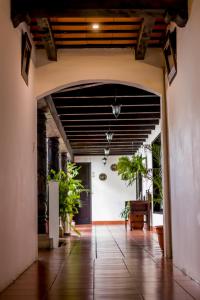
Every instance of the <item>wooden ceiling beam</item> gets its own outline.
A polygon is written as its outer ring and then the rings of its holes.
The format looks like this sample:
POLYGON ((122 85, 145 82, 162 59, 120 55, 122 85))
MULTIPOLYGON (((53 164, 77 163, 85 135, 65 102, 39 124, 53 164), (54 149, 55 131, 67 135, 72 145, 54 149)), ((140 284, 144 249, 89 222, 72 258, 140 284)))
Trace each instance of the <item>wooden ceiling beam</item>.
POLYGON ((62 138, 64 143, 65 143, 67 149, 72 160, 73 160, 73 151, 70 144, 63 127, 61 122, 57 114, 54 104, 50 95, 46 97, 45 96, 45 100, 48 106, 52 116, 54 120, 62 138))
POLYGON ((135 59, 138 60, 144 60, 146 52, 150 39, 152 39, 151 35, 152 35, 153 28, 155 23, 155 18, 151 16, 145 16, 145 17, 141 25, 141 30, 140 28, 139 36, 137 41, 137 45, 135 51, 135 59))
POLYGON ((141 140, 133 140, 135 139, 130 140, 114 141, 113 141, 109 143, 108 143, 105 138, 105 140, 103 141, 80 141, 74 142, 74 141, 72 142, 71 140, 71 146, 79 146, 96 145, 107 145, 109 147, 115 146, 116 144, 119 145, 129 145, 133 143, 135 145, 143 143, 143 141, 141 140))
POLYGON ((70 135, 71 134, 75 135, 78 134, 79 136, 80 132, 82 135, 83 133, 87 135, 88 134, 94 133, 97 134, 101 132, 105 133, 110 128, 111 131, 116 133, 117 132, 120 134, 124 134, 128 133, 135 134, 150 134, 152 129, 156 128, 155 127, 155 125, 147 125, 144 127, 139 126, 135 126, 119 127, 120 128, 112 127, 114 128, 110 127, 106 126, 107 127, 94 127, 90 128, 86 127, 80 127, 82 128, 64 126, 65 131, 70 135))
MULTIPOLYGON (((86 147, 78 148, 74 148, 74 153, 77 152, 84 152, 91 151, 98 152, 103 150, 104 153, 105 146, 100 146, 102 147, 95 146, 97 147, 86 147)), ((127 151, 132 150, 130 151, 136 150, 141 147, 141 145, 137 145, 132 147, 132 145, 128 146, 115 147, 109 148, 111 152, 112 151, 120 151, 122 150, 127 151)), ((108 148, 107 146, 106 148, 108 148)))
MULTIPOLYGON (((132 151, 137 151, 140 147, 142 145, 138 145, 138 147, 131 148, 131 147, 127 149, 127 146, 119 148, 114 148, 109 150, 112 151, 112 150, 116 152, 117 152, 117 149, 120 153, 121 150, 127 150, 125 149, 132 151)), ((87 148, 75 148, 74 151, 75 153, 79 152, 84 153, 84 151, 87 153, 91 151, 95 151, 95 148, 85 147, 87 148)), ((99 151, 103 153, 104 153, 105 146, 104 148, 102 145, 102 148, 97 147, 96 149, 98 149, 97 151, 101 150, 99 151)))
MULTIPOLYGON (((108 105, 108 106, 101 107, 97 106, 89 107, 77 107, 73 108, 63 107, 58 107, 56 108, 58 115, 71 117, 74 116, 83 116, 87 115, 87 116, 91 115, 95 116, 94 115, 98 117, 100 115, 112 115, 112 107, 108 105)), ((143 106, 145 105, 137 106, 126 106, 122 105, 121 107, 121 111, 120 115, 132 114, 139 113, 160 113, 160 106, 158 103, 157 105, 153 105, 147 106, 149 105, 143 106)))
MULTIPOLYGON (((136 151, 134 152, 130 151, 126 152, 124 151, 120 151, 120 153, 116 153, 116 152, 111 153, 111 155, 116 156, 130 155, 130 156, 134 154, 136 151)), ((105 156, 101 153, 90 153, 86 154, 78 153, 80 154, 76 153, 76 156, 105 156)))
MULTIPOLYGON (((68 135, 69 139, 74 138, 74 139, 85 138, 97 138, 100 136, 105 136, 105 131, 84 131, 74 131, 72 132, 68 131, 68 135)), ((144 133, 139 131, 138 132, 138 133, 134 131, 125 131, 119 130, 118 132, 114 132, 114 136, 119 137, 134 137, 147 138, 149 133, 151 132, 150 130, 144 133)))
POLYGON ((78 128, 82 130, 84 128, 88 128, 88 129, 92 127, 97 129, 103 129, 107 130, 112 128, 116 129, 125 126, 129 126, 136 127, 140 126, 140 128, 143 128, 147 126, 147 125, 154 126, 160 123, 158 118, 152 119, 151 117, 150 119, 146 118, 140 118, 135 120, 131 119, 127 119, 123 120, 124 119, 118 120, 120 119, 114 120, 98 120, 98 123, 94 120, 86 121, 88 120, 82 121, 68 121, 66 120, 62 121, 63 127, 66 128, 70 129, 74 128, 78 128))
MULTIPOLYGON (((80 151, 82 152, 75 152, 75 156, 102 156, 102 159, 105 155, 103 149, 100 151, 92 151, 88 150, 88 152, 80 151)), ((132 155, 139 149, 130 150, 132 149, 125 151, 127 150, 121 149, 120 151, 116 151, 114 150, 110 151, 110 155, 115 155, 119 156, 128 155, 132 155)))
MULTIPOLYGON (((95 149, 75 149, 74 152, 75 154, 80 153, 99 153, 104 156, 104 149, 103 147, 98 149, 97 148, 95 149)), ((118 153, 123 151, 124 152, 131 152, 131 153, 136 151, 141 147, 138 147, 134 148, 127 148, 129 149, 125 148, 115 149, 110 149, 110 154, 114 152, 114 153, 118 153)))
POLYGON ((126 2, 119 0, 103 0, 99 1, 87 0, 83 1, 79 0, 70 1, 60 0, 56 2, 53 0, 43 0, 45 1, 37 0, 11 0, 11 17, 14 27, 17 27, 22 21, 30 22, 30 18, 39 18, 62 17, 126 17, 130 16, 140 17, 144 17, 147 13, 156 17, 161 17, 165 16, 167 10, 167 15, 166 22, 175 21, 178 26, 185 26, 188 18, 188 13, 187 0, 142 0, 126 0, 126 2))
MULTIPOLYGON (((86 122, 89 124, 92 122, 101 123, 105 121, 108 122, 116 122, 116 120, 115 116, 111 113, 112 114, 92 115, 87 114, 83 115, 67 115, 59 114, 61 121, 67 124, 71 124, 77 122, 80 124, 82 124, 86 122)), ((117 121, 127 120, 131 120, 131 122, 135 120, 152 120, 159 119, 160 117, 160 112, 151 112, 135 113, 133 112, 129 114, 120 114, 120 115, 117 119, 117 121)))
MULTIPOLYGON (((102 147, 86 147, 78 148, 74 148, 74 153, 81 152, 93 151, 94 152, 104 152, 105 146, 100 146, 102 147)), ((109 148, 111 152, 112 151, 120 151, 122 150, 127 151, 132 150, 130 151, 136 150, 141 147, 141 145, 137 145, 133 147, 131 146, 119 147, 115 147, 109 148)))
MULTIPOLYGON (((69 114, 77 114, 84 113, 84 114, 88 112, 89 113, 93 113, 96 111, 101 111, 101 113, 105 113, 109 109, 110 111, 111 105, 101 105, 97 104, 89 105, 87 106, 83 104, 84 105, 77 105, 71 106, 73 105, 67 106, 68 105, 62 106, 57 106, 56 110, 57 108, 58 114, 60 109, 66 109, 66 112, 69 114)), ((125 104, 123 103, 121 111, 124 112, 128 112, 132 110, 137 110, 141 112, 141 111, 146 109, 146 111, 152 110, 156 110, 155 112, 161 111, 160 110, 160 104, 158 103, 151 103, 129 104, 125 104)))
MULTIPOLYGON (((121 29, 115 28, 117 29, 109 29, 99 30, 98 33, 105 34, 129 34, 131 35, 138 34, 138 29, 130 29, 132 30, 126 29, 121 29)), ((88 33, 84 28, 83 30, 79 29, 63 29, 58 27, 58 28, 53 30, 53 32, 55 35, 68 34, 72 35, 73 34, 88 34, 88 33)), ((165 25, 159 26, 155 26, 155 29, 153 29, 153 34, 163 34, 166 30, 166 23, 165 25)), ((31 29, 31 33, 34 35, 40 35, 41 33, 38 29, 38 28, 32 26, 31 29)))
MULTIPOLYGON (((89 139, 86 135, 83 139, 83 137, 70 137, 69 140, 71 144, 77 142, 100 142, 98 143, 105 142, 106 140, 105 134, 104 136, 100 138, 101 137, 94 137, 96 136, 91 137, 90 135, 89 139)), ((131 140, 138 141, 144 141, 147 139, 145 138, 141 138, 137 136, 135 137, 130 137, 124 136, 118 137, 114 137, 111 143, 114 142, 133 141, 131 140)))
POLYGON ((37 20, 37 24, 40 31, 40 32, 44 34, 44 35, 41 39, 41 40, 43 43, 46 50, 48 59, 51 61, 57 61, 57 51, 56 47, 55 42, 52 31, 51 26, 48 19, 46 18, 38 18, 37 20))
MULTIPOLYGON (((136 40, 135 43, 124 44, 120 43, 116 44, 111 43, 109 44, 101 43, 103 44, 87 44, 87 43, 79 45, 71 44, 67 44, 63 45, 59 44, 56 44, 57 49, 84 49, 97 48, 101 49, 102 48, 109 48, 107 49, 114 48, 116 49, 121 48, 125 48, 130 47, 134 48, 136 44, 136 40)), ((149 44, 149 48, 162 48, 162 44, 160 42, 151 44, 151 41, 149 44)), ((42 45, 37 45, 36 43, 36 49, 44 49, 44 46, 42 45)))
MULTIPOLYGON (((62 108, 68 108, 69 110, 74 108, 75 109, 80 109, 84 108, 88 109, 97 107, 96 108, 98 109, 102 107, 107 107, 111 108, 111 106, 114 102, 113 99, 106 98, 102 99, 92 99, 94 98, 88 99, 66 99, 62 98, 64 99, 54 99, 54 103, 57 109, 62 108)), ((143 98, 121 98, 117 101, 121 104, 123 110, 123 107, 133 107, 140 106, 138 107, 145 106, 160 106, 160 99, 161 98, 153 96, 155 97, 143 98)))
POLYGON ((87 126, 83 127, 85 126, 76 127, 78 126, 63 126, 65 130, 65 132, 69 133, 80 132, 96 132, 101 131, 105 132, 110 128, 111 131, 125 132, 130 131, 139 133, 141 132, 143 133, 148 132, 149 134, 149 131, 155 129, 155 125, 142 125, 144 126, 138 125, 134 125, 130 124, 132 125, 118 126, 104 126, 100 127, 94 126, 91 127, 87 126))
POLYGON ((86 99, 92 99, 93 101, 97 99, 102 101, 102 100, 106 99, 107 102, 110 98, 112 102, 113 103, 116 97, 117 101, 119 101, 122 99, 128 98, 129 101, 133 99, 135 100, 140 99, 140 100, 144 98, 154 98, 159 99, 159 97, 154 94, 145 94, 143 95, 142 93, 137 95, 132 94, 130 95, 120 95, 116 96, 112 94, 112 95, 106 94, 106 90, 104 93, 104 95, 82 95, 70 95, 72 96, 65 94, 67 95, 64 95, 62 94, 66 92, 66 90, 58 93, 53 94, 52 97, 54 101, 54 98, 57 102, 57 99, 62 99, 63 101, 78 100, 82 100, 82 101, 86 99))
MULTIPOLYGON (((58 37, 54 37, 54 39, 55 43, 64 42, 84 42, 88 43, 89 40, 89 42, 104 41, 121 42, 126 41, 135 42, 137 41, 137 37, 129 36, 124 36, 100 37, 97 36, 93 37, 86 37, 88 36, 82 37, 69 37, 66 35, 67 36, 58 37)), ((141 46, 144 48, 147 48, 149 40, 150 41, 157 40, 160 38, 157 36, 150 36, 149 34, 149 39, 147 43, 147 38, 140 41, 140 46, 141 46)), ((45 34, 42 36, 34 37, 33 40, 37 42, 44 41, 46 38, 46 34, 45 34)), ((142 47, 139 47, 139 49, 137 53, 139 53, 142 51, 141 48, 142 47)), ((138 58, 136 55, 136 59, 141 59, 139 58, 138 58)))

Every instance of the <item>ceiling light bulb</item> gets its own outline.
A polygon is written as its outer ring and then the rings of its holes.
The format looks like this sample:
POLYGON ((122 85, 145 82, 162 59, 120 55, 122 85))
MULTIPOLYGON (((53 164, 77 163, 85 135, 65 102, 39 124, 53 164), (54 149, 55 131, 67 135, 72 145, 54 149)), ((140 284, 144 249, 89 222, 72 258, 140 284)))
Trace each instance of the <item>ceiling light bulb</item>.
POLYGON ((100 25, 96 23, 94 24, 92 24, 92 29, 97 30, 100 28, 100 25))

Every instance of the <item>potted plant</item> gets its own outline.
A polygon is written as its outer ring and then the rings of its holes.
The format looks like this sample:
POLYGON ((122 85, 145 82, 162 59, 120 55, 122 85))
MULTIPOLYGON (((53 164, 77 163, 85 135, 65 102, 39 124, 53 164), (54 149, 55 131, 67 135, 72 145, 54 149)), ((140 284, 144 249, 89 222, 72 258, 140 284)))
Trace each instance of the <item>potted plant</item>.
MULTIPOLYGON (((120 175, 122 180, 123 180, 127 181, 127 185, 129 186, 133 184, 136 180, 139 174, 145 177, 148 175, 148 171, 144 163, 145 158, 140 155, 135 155, 131 157, 126 156, 120 157, 117 163, 117 167, 118 175, 120 175)), ((133 222, 133 228, 138 229, 142 229, 143 227, 143 215, 134 215, 133 217, 132 215, 130 222, 133 222)), ((122 210, 121 215, 125 220, 125 224, 127 224, 127 220, 130 215, 131 207, 130 203, 127 202, 124 209, 122 210)))
POLYGON ((79 179, 76 178, 79 172, 80 167, 77 167, 75 163, 67 162, 66 172, 62 170, 56 173, 54 170, 51 170, 48 179, 57 181, 59 186, 59 213, 62 225, 65 233, 70 234, 71 230, 75 231, 76 233, 80 235, 80 233, 74 226, 72 221, 75 214, 78 214, 81 203, 80 196, 82 192, 86 190, 79 179))
MULTIPOLYGON (((161 156, 161 149, 159 144, 155 144, 153 145, 145 145, 145 148, 152 152, 152 158, 157 162, 157 166, 152 175, 152 170, 146 168, 144 161, 146 158, 141 155, 135 155, 131 157, 126 156, 120 157, 118 161, 117 166, 118 175, 120 175, 122 180, 127 181, 128 186, 133 184, 136 180, 138 174, 141 174, 143 178, 146 178, 151 181, 154 186, 157 190, 157 197, 154 197, 153 200, 154 202, 161 203, 163 198, 162 179, 161 156)), ((163 251, 163 226, 156 226, 156 231, 158 235, 158 239, 160 247, 163 251)), ((126 221, 130 212, 130 205, 125 207, 121 213, 121 217, 124 217, 126 221)))

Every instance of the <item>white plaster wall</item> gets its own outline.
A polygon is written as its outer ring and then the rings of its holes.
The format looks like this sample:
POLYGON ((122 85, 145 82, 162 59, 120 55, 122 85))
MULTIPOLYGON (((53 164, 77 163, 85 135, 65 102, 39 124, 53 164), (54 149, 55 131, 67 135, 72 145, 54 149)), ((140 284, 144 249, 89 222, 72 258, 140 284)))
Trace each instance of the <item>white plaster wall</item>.
POLYGON ((153 66, 151 57, 158 57, 156 50, 154 55, 152 50, 149 54, 147 62, 145 61, 136 61, 134 58, 134 54, 133 49, 78 49, 58 50, 58 62, 53 62, 47 61, 45 51, 37 51, 37 58, 38 60, 36 72, 36 86, 35 95, 39 98, 68 85, 69 86, 87 81, 113 81, 130 84, 148 89, 160 94, 163 93, 162 68, 153 66))
POLYGON ((0 171, 0 291, 4 288, 30 265, 37 257, 37 193, 36 181, 37 177, 36 168, 36 152, 37 148, 36 141, 36 101, 33 96, 34 92, 33 82, 34 72, 34 68, 31 62, 29 86, 28 88, 21 77, 21 29, 14 29, 10 21, 10 10, 9 5, 10 1, 6 0, 0 0, 0 39, 1 43, 0 48, 0 160, 1 164, 0 171))
POLYGON ((113 172, 110 168, 111 164, 116 163, 118 160, 119 156, 109 156, 105 166, 102 161, 103 156, 79 157, 75 157, 75 162, 91 162, 92 186, 92 221, 114 221, 121 220, 120 213, 124 207, 126 200, 132 200, 136 199, 135 186, 127 187, 126 183, 120 179, 116 172, 113 172), (107 180, 102 182, 99 178, 99 173, 105 173, 107 176, 107 180))
POLYGON ((189 21, 186 27, 182 29, 178 29, 178 49, 177 53, 178 63, 178 73, 171 86, 167 88, 167 97, 169 128, 169 144, 170 166, 171 199, 172 213, 172 226, 174 263, 181 269, 182 269, 193 278, 200 281, 200 261, 199 257, 200 249, 200 159, 199 151, 200 147, 200 103, 199 99, 200 75, 200 64, 199 60, 200 38, 199 32, 200 24, 200 0, 194 0, 189 21))

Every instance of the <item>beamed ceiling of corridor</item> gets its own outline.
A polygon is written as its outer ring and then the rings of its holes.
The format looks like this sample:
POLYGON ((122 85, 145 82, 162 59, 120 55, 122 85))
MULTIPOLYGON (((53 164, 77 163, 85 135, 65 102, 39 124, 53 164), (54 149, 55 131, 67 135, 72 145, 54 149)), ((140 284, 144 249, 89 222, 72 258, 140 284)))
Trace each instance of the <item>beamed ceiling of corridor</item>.
POLYGON ((104 155, 104 148, 110 147, 110 155, 133 154, 143 143, 151 132, 159 122, 160 114, 160 97, 141 89, 129 86, 117 84, 99 83, 99 82, 76 86, 62 90, 51 95, 51 97, 47 97, 47 101, 50 105, 52 111, 55 109, 60 120, 72 149, 74 155, 104 155), (112 104, 117 104, 121 105, 121 112, 117 119, 112 112, 112 104), (109 145, 106 139, 106 132, 113 132, 113 138, 109 145))
POLYGON ((37 48, 44 48, 46 49, 49 60, 57 60, 57 50, 61 48, 87 48, 110 47, 114 48, 119 47, 130 47, 134 49, 135 59, 144 59, 147 47, 162 47, 166 31, 166 26, 172 21, 176 22, 178 26, 185 26, 188 16, 187 0, 103 0, 99 1, 95 0, 75 0, 71 1, 67 0, 28 0, 12 0, 11 15, 14 27, 18 26, 21 22, 26 21, 30 26, 34 41, 37 48), (93 25, 98 24, 98 29, 94 30, 93 25))
MULTIPOLYGON (((49 60, 57 61, 57 52, 61 48, 90 48, 109 47, 116 48, 128 47, 132 49, 136 59, 144 59, 148 47, 162 47, 166 32, 167 25, 172 21, 181 27, 186 25, 188 18, 188 0, 182 0, 66 0, 11 0, 11 18, 15 28, 24 21, 29 25, 36 47, 45 49, 49 60), (94 29, 94 24, 99 27, 94 29)), ((109 147, 111 151, 110 154, 132 154, 138 149, 159 122, 160 114, 160 101, 159 97, 143 90, 128 86, 99 83, 92 83, 63 90, 49 96, 47 100, 48 104, 66 143, 75 155, 104 155, 103 149, 108 146, 105 135, 109 129, 115 134, 109 147), (115 98, 117 103, 122 105, 120 116, 116 119, 112 112, 111 104, 114 104, 115 98)))

